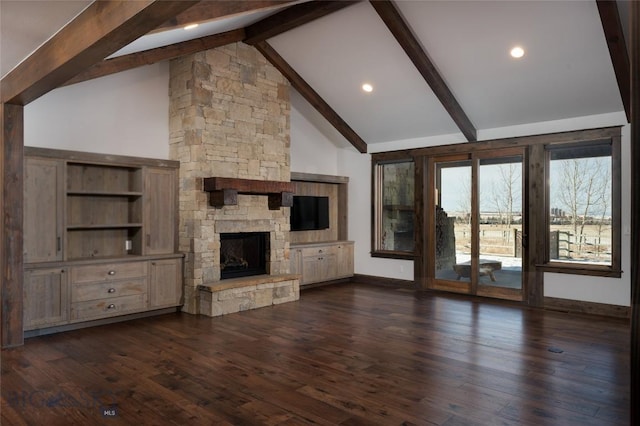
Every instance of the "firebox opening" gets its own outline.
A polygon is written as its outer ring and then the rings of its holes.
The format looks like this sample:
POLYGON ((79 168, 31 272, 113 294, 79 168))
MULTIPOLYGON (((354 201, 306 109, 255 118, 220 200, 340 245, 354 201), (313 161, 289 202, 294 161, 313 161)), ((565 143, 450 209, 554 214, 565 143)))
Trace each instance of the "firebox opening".
POLYGON ((249 233, 224 233, 220 234, 221 247, 220 252, 220 257, 221 279, 226 279, 247 276, 267 274, 267 259, 269 251, 269 232, 251 232, 249 233))

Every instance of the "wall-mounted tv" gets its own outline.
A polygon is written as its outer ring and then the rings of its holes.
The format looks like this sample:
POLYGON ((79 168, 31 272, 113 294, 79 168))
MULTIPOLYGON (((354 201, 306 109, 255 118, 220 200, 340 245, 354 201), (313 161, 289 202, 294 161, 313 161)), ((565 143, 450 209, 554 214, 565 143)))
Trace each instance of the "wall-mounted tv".
POLYGON ((329 228, 329 198, 325 196, 293 196, 293 204, 290 210, 290 223, 291 231, 316 230, 320 230, 329 228))

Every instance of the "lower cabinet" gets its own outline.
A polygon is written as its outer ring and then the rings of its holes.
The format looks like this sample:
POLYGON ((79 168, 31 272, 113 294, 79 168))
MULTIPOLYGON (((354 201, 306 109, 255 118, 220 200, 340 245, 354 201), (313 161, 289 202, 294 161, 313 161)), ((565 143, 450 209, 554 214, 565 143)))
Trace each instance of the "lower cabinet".
POLYGON ((332 242, 305 244, 299 244, 291 247, 291 265, 290 269, 291 273, 302 275, 301 281, 301 285, 309 284, 350 277, 354 275, 353 264, 354 246, 352 241, 339 241, 332 242))
POLYGON ((346 243, 339 243, 336 247, 336 275, 341 278, 346 277, 352 277, 354 274, 354 245, 351 241, 346 243))
POLYGON ((150 297, 149 304, 151 308, 159 308, 180 305, 182 297, 182 259, 165 259, 163 260, 150 261, 150 274, 149 293, 150 297))
POLYGON ((302 283, 304 284, 327 281, 337 278, 336 273, 336 256, 332 254, 325 254, 303 256, 302 279, 302 283))
POLYGON ((89 320, 142 311, 146 310, 148 299, 147 288, 148 262, 130 262, 128 263, 118 263, 76 266, 71 267, 71 320, 89 320))
POLYGON ((66 268, 47 268, 45 269, 26 269, 24 274, 23 295, 23 324, 24 330, 30 330, 63 324, 67 322, 69 318, 68 291, 68 274, 66 268))
POLYGON ((173 257, 126 262, 102 262, 89 264, 85 263, 75 264, 71 262, 60 268, 46 268, 26 267, 24 278, 24 327, 25 331, 106 318, 181 305, 182 293, 182 258, 173 257))

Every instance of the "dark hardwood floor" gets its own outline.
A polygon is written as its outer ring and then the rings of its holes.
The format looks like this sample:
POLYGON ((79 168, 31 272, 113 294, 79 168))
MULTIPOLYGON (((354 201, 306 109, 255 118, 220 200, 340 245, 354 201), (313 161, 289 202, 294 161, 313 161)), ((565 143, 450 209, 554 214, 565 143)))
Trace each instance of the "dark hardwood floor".
POLYGON ((627 425, 629 409, 629 321, 529 309, 496 301, 353 284, 343 284, 304 290, 299 302, 214 318, 174 314, 28 339, 23 347, 2 351, 2 425, 207 425, 230 424, 421 425, 627 425))

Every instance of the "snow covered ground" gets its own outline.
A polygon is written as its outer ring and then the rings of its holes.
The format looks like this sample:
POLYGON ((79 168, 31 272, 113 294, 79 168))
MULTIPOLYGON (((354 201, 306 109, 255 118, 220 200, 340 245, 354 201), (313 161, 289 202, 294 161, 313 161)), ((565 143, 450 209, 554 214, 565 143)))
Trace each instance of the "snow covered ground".
MULTIPOLYGON (((522 258, 519 258, 510 256, 488 255, 481 255, 480 258, 484 260, 498 261, 501 262, 503 270, 518 271, 522 271, 522 258)), ((463 253, 456 253, 456 263, 463 263, 471 260, 471 255, 463 253)))

